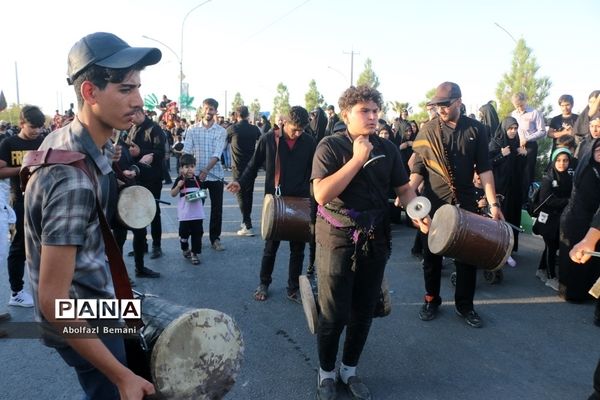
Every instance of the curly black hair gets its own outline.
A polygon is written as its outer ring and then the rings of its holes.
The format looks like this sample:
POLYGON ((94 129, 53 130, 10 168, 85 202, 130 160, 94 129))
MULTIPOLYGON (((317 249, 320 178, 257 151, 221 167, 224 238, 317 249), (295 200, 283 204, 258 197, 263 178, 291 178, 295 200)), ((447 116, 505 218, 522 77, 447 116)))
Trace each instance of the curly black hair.
POLYGON ((339 99, 338 102, 340 109, 348 111, 356 104, 365 102, 372 101, 381 109, 383 104, 381 93, 376 89, 366 85, 360 85, 356 87, 353 86, 345 90, 339 99))

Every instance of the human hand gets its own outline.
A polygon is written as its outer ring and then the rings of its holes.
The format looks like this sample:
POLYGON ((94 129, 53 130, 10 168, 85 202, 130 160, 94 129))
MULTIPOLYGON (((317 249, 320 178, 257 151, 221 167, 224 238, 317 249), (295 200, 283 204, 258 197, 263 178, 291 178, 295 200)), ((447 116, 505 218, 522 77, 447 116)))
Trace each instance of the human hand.
POLYGON ((131 170, 125 170, 121 172, 123 173, 123 174, 126 178, 131 179, 135 178, 136 174, 136 172, 131 170))
POLYGON ((426 217, 420 220, 416 220, 414 219, 412 220, 414 225, 419 228, 420 232, 424 234, 428 234, 431 224, 431 220, 429 216, 426 216, 426 217))
POLYGON ((364 164, 369 159, 373 146, 370 142, 368 135, 359 135, 353 142, 353 158, 356 158, 361 161, 361 164, 364 164))
POLYGON ((115 145, 114 148, 114 153, 112 157, 112 161, 114 162, 118 162, 120 160, 122 153, 122 149, 121 145, 115 145))
POLYGON ((507 146, 501 149, 501 154, 505 157, 509 155, 511 153, 510 148, 511 147, 507 146))
POLYGON ((225 190, 226 190, 232 193, 238 193, 241 189, 241 187, 239 183, 235 181, 233 181, 226 185, 225 190))
POLYGON ((155 389, 152 383, 141 377, 131 372, 130 376, 121 383, 117 385, 119 391, 120 399, 123 400, 143 400, 146 395, 155 395, 155 389))
POLYGON ((521 148, 525 148, 527 143, 528 142, 524 139, 520 139, 520 146, 521 148))
POLYGON ((579 242, 570 250, 569 255, 572 261, 578 263, 582 264, 587 262, 591 258, 591 254, 585 254, 585 252, 591 252, 595 251, 595 244, 588 241, 585 238, 579 242))
POLYGON ((152 164, 153 160, 153 154, 151 153, 143 156, 140 160, 141 163, 149 165, 152 164))
POLYGON ((527 150, 523 147, 519 147, 517 150, 517 154, 522 156, 526 156, 527 154, 527 150))
POLYGON ((491 206, 490 209, 490 214, 494 220, 500 220, 504 221, 505 219, 501 210, 500 207, 496 206, 491 206))

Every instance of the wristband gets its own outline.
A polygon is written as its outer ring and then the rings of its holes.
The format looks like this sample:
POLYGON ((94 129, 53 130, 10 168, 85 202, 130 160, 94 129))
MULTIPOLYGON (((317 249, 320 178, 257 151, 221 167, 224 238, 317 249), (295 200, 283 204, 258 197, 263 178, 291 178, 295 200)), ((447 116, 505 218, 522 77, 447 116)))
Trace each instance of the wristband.
POLYGON ((489 206, 491 207, 495 207, 499 208, 501 206, 497 203, 493 203, 489 206))

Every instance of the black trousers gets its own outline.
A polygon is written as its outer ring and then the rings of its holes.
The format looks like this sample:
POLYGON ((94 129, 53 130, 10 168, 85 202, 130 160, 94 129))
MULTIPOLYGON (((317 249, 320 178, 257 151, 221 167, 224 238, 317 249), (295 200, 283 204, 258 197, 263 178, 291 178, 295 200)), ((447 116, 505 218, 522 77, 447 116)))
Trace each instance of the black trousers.
POLYGON ((527 142, 526 145, 527 154, 526 155, 526 164, 523 176, 522 187, 522 204, 526 203, 528 199, 528 193, 529 187, 535 178, 535 168, 537 160, 538 148, 537 142, 527 142))
MULTIPOLYGON (((161 214, 160 205, 158 202, 156 205, 156 213, 151 223, 152 248, 161 248, 162 227, 161 218, 161 214)), ((162 176, 161 180, 157 180, 149 182, 142 183, 142 186, 146 187, 153 195, 155 199, 161 199, 162 183, 162 176)))
MULTIPOLYGON (((242 221, 246 228, 250 229, 252 226, 251 214, 253 203, 254 182, 246 187, 242 187, 238 193, 236 193, 236 196, 239 208, 242 215, 242 221)), ((237 181, 243 172, 243 169, 239 170, 234 167, 232 172, 232 176, 235 181, 237 181)))
POLYGON ((198 220, 180 221, 179 224, 179 233, 181 249, 186 252, 189 248, 189 243, 188 241, 191 235, 191 252, 195 254, 200 254, 202 248, 203 220, 199 219, 198 220))
MULTIPOLYGON (((465 312, 473 310, 473 300, 475 291, 477 270, 475 266, 469 265, 455 260, 456 272, 455 303, 456 309, 461 312, 465 312)), ((423 265, 425 286, 426 294, 433 297, 432 302, 439 305, 442 301, 440 295, 441 275, 443 256, 432 254, 428 246, 428 235, 421 234, 421 241, 423 249, 423 265)))
MULTIPOLYGON (((133 245, 135 268, 139 270, 144 267, 144 254, 146 250, 146 239, 147 231, 145 227, 140 229, 131 229, 133 236, 133 245)), ((123 252, 123 247, 126 240, 127 232, 130 229, 118 221, 115 221, 112 228, 114 236, 122 255, 123 252)))
MULTIPOLYGON (((302 271, 304 256, 304 251, 306 243, 302 242, 294 242, 289 242, 290 250, 290 255, 288 271, 288 287, 287 285, 288 294, 299 290, 299 277, 302 271)), ((260 282, 268 286, 272 281, 272 273, 274 269, 276 254, 281 242, 278 241, 266 240, 261 264, 260 277, 260 282)))
POLYGON ((317 238, 317 252, 318 296, 320 311, 317 336, 317 341, 320 367, 326 371, 334 371, 341 334, 345 326, 346 330, 342 361, 347 366, 357 366, 369 333, 376 304, 379 295, 385 267, 390 254, 388 238, 382 238, 371 242, 369 253, 365 254, 360 251, 356 254, 356 268, 352 271, 352 258, 355 253, 355 244, 347 238, 345 233, 318 219, 316 224, 317 238), (325 247, 322 243, 329 243, 325 247))
POLYGON ((208 189, 211 206, 210 211, 209 234, 210 242, 213 243, 217 240, 220 240, 222 225, 222 218, 223 196, 224 187, 222 181, 202 181, 202 187, 208 189))
POLYGON ((599 360, 596 368, 595 371, 593 379, 594 393, 587 399, 590 400, 600 400, 600 360, 599 360))
POLYGON ((18 292, 22 290, 24 286, 24 280, 23 282, 25 261, 26 258, 25 253, 24 228, 24 202, 15 202, 12 206, 16 215, 15 229, 16 229, 15 235, 10 245, 7 262, 9 281, 12 292, 18 292))

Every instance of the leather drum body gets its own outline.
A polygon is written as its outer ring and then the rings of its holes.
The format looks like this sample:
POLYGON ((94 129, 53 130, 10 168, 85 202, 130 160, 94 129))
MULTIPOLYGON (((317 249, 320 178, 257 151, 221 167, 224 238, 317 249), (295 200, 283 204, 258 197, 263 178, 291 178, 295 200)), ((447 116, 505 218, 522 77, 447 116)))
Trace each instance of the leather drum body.
POLYGON ((286 241, 309 242, 311 238, 310 219, 310 199, 301 197, 287 197, 283 196, 277 197, 270 194, 266 194, 263 203, 261 225, 261 235, 264 240, 286 241))
POLYGON ((428 237, 428 245, 431 252, 435 254, 456 259, 461 262, 475 266, 482 269, 493 271, 501 268, 506 262, 511 253, 514 243, 513 232, 509 225, 502 221, 498 221, 464 210, 452 205, 446 204, 439 208, 433 218, 428 237))

